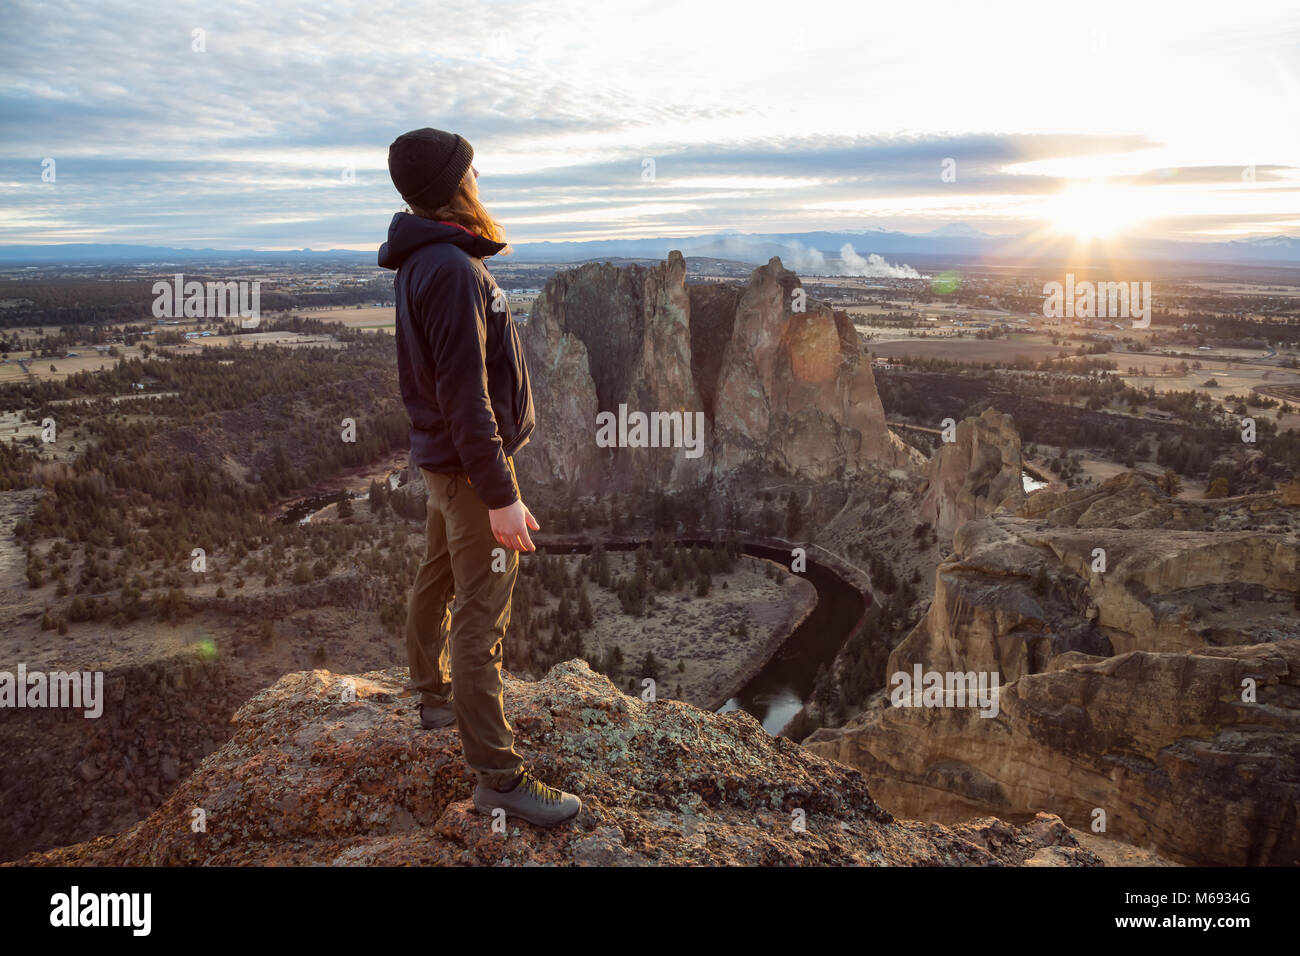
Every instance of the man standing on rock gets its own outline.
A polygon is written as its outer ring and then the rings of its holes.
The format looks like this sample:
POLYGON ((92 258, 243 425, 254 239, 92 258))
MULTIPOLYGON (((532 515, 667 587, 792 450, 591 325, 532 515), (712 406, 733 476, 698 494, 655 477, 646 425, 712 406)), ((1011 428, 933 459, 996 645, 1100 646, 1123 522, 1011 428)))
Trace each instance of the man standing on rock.
POLYGON ((526 362, 504 294, 497 288, 482 259, 507 249, 502 230, 479 201, 471 145, 460 135, 424 127, 401 135, 390 145, 388 163, 391 179, 411 211, 395 213, 378 257, 379 266, 395 270, 396 336, 400 390, 411 421, 411 465, 420 467, 428 489, 426 552, 410 595, 406 633, 412 687, 420 692, 420 722, 426 730, 457 723, 466 760, 478 779, 473 805, 488 815, 499 809, 545 827, 573 818, 582 807, 578 797, 545 785, 526 770, 503 710, 502 651, 521 551, 535 551, 528 531, 541 528, 520 497, 511 456, 527 443, 535 422, 526 362))

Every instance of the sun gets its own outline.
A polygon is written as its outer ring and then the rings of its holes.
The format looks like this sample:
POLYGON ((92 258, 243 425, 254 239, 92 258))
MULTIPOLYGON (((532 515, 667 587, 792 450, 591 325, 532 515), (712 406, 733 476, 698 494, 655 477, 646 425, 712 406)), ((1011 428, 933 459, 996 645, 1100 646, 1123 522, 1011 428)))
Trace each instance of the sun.
POLYGON ((1081 240, 1101 240, 1115 237, 1133 225, 1137 218, 1132 197, 1102 183, 1093 181, 1084 183, 1075 183, 1051 200, 1048 217, 1054 230, 1081 240))

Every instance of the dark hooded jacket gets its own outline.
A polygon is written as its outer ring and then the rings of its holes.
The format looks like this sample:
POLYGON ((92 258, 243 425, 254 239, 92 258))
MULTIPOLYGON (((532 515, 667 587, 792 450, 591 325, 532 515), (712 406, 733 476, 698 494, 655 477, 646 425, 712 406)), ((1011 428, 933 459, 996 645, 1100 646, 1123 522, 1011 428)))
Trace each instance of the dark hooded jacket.
POLYGON ((456 225, 398 212, 390 223, 388 239, 379 250, 378 265, 395 270, 396 338, 400 390, 410 419, 411 463, 438 473, 465 473, 488 508, 507 507, 520 497, 507 459, 526 444, 534 427, 533 401, 524 354, 508 306, 482 260, 505 247, 456 225))

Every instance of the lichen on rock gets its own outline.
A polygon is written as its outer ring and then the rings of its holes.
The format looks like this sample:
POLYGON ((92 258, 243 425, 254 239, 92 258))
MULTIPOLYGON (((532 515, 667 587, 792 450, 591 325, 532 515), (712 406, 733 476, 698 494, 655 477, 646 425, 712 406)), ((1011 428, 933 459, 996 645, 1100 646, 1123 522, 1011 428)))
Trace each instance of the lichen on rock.
POLYGON ((769 735, 744 711, 717 715, 671 699, 649 702, 624 694, 580 660, 558 664, 537 683, 506 677, 506 710, 522 752, 540 777, 583 796, 585 808, 573 824, 546 831, 512 819, 500 833, 470 803, 473 781, 462 762, 456 728, 420 731, 402 667, 347 678, 321 670, 288 674, 249 700, 234 716, 235 735, 200 766, 152 815, 121 833, 25 858, 28 865, 797 865, 1097 865, 1099 860, 1048 814, 1019 826, 988 820, 951 827, 897 820, 874 803, 862 773, 769 735), (194 810, 202 810, 204 829, 196 833, 194 810))

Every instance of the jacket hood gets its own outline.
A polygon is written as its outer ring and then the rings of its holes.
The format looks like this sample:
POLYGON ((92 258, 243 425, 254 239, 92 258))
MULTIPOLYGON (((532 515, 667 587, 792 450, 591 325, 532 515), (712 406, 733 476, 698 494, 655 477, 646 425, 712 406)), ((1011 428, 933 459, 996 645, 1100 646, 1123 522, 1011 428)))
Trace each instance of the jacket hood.
POLYGON ((378 265, 384 268, 395 270, 415 251, 424 246, 436 243, 448 243, 458 246, 471 256, 482 258, 496 254, 506 247, 506 243, 499 243, 478 235, 458 225, 435 221, 399 211, 394 216, 389 227, 387 241, 381 245, 378 254, 378 265))

